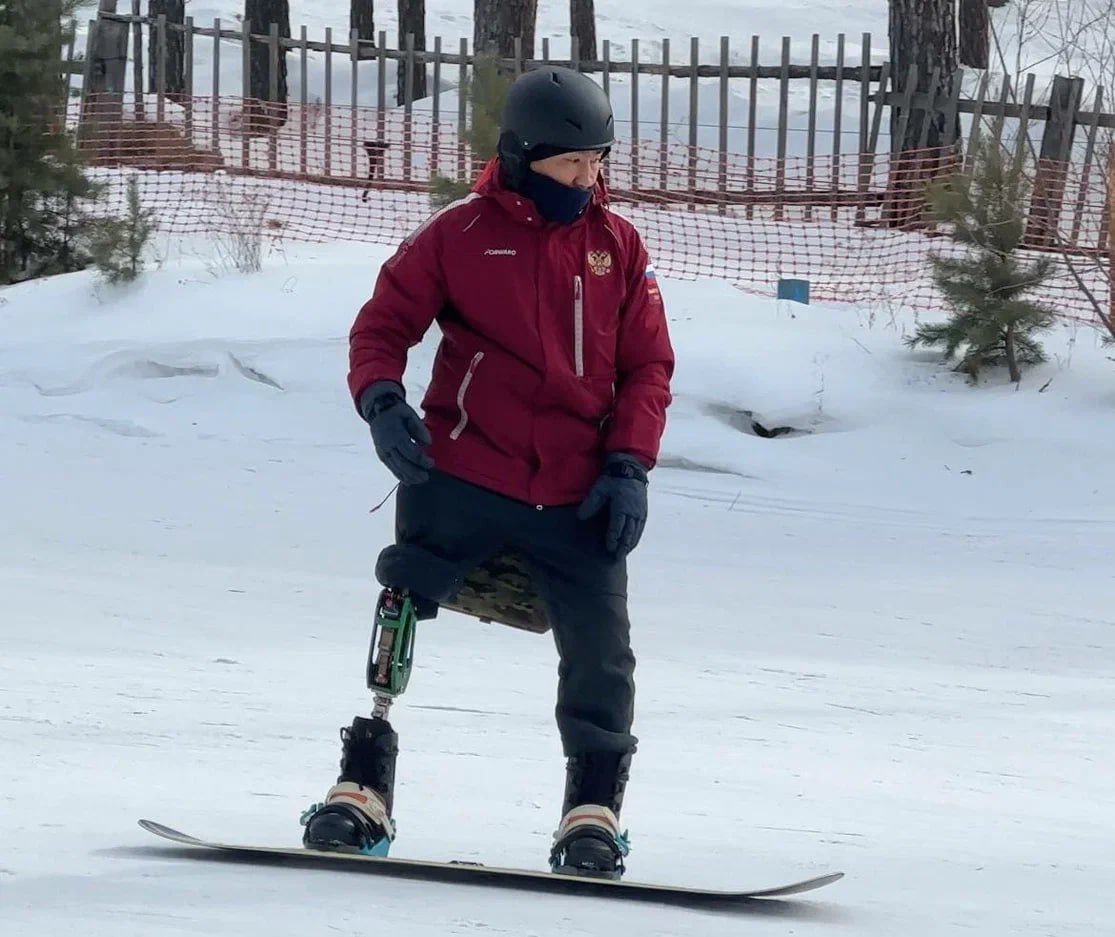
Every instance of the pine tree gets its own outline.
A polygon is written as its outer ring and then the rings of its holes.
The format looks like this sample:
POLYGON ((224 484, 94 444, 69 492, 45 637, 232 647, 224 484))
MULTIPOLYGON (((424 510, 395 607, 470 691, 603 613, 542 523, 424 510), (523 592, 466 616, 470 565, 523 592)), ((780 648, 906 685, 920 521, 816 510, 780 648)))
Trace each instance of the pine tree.
MULTIPOLYGON (((498 152, 499 124, 504 103, 512 78, 500 72, 497 60, 492 57, 480 57, 476 61, 465 91, 471 106, 470 123, 464 134, 464 140, 469 147, 474 165, 485 163, 498 152)), ((431 181, 431 199, 435 206, 442 207, 467 195, 473 185, 469 179, 458 181, 435 173, 431 181)))
POLYGON ((136 177, 132 176, 127 183, 127 213, 121 218, 101 219, 94 224, 90 242, 90 252, 94 263, 106 281, 111 284, 134 281, 142 270, 144 265, 143 253, 155 229, 154 212, 143 208, 139 198, 139 190, 136 177))
POLYGON ((967 248, 965 257, 932 256, 933 281, 953 313, 946 323, 921 325, 907 341, 908 346, 943 346, 946 359, 961 356, 956 370, 966 371, 975 381, 981 368, 1006 363, 1012 382, 1020 381, 1020 365, 1044 362, 1045 354, 1034 334, 1055 324, 1055 311, 1026 297, 1053 273, 1054 259, 1045 257, 1027 263, 1018 256, 1026 228, 1025 202, 1028 188, 1021 162, 1009 159, 997 143, 981 147, 971 174, 960 172, 929 188, 929 199, 936 220, 948 226, 952 241, 967 248))
POLYGON ((61 53, 72 32, 72 16, 77 0, 0 0, 0 285, 82 268, 88 259, 79 247, 82 222, 80 200, 95 196, 96 188, 84 174, 79 156, 64 126, 64 88, 61 53))

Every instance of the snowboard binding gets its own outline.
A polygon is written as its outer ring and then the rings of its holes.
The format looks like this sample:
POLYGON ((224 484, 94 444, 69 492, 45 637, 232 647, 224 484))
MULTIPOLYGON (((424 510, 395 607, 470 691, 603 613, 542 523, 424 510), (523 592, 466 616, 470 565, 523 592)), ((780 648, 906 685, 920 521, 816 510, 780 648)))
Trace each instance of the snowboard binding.
POLYGON ((558 874, 612 879, 619 880, 625 872, 624 858, 629 853, 629 843, 626 833, 618 834, 598 826, 583 826, 572 830, 556 841, 550 855, 551 870, 558 874))
POLYGON ((354 805, 335 800, 314 804, 303 813, 300 823, 307 828, 302 838, 305 847, 317 850, 352 853, 386 858, 395 833, 394 821, 386 820, 386 826, 382 826, 369 819, 365 812, 354 805))

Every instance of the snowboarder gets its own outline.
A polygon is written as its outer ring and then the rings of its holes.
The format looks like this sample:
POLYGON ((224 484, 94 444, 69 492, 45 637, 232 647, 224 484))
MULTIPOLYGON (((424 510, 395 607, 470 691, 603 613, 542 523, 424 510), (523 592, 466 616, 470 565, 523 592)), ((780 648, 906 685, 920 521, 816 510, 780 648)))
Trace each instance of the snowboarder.
MULTIPOLYGON (((382 551, 376 567, 384 622, 398 611, 400 596, 412 596, 419 618, 429 617, 459 588, 464 574, 506 547, 523 555, 553 631, 559 658, 556 718, 567 766, 564 803, 549 862, 558 871, 619 878, 628 846, 618 821, 636 739, 632 734, 635 663, 628 630, 626 557, 639 541, 647 516, 647 472, 654 468, 668 405, 674 361, 662 299, 642 239, 630 223, 609 211, 601 170, 614 142, 613 114, 606 93, 589 78, 566 68, 547 66, 520 76, 510 87, 502 115, 498 151, 468 196, 440 211, 411 234, 381 270, 372 297, 358 313, 350 335, 350 390, 360 415, 369 423, 377 455, 397 478, 396 543, 382 551), (408 351, 436 319, 442 334, 421 418, 408 403, 402 382, 408 351)), ((395 831, 392 816, 397 737, 382 710, 342 728, 341 774, 323 802, 304 816, 306 847, 383 854, 395 831)))

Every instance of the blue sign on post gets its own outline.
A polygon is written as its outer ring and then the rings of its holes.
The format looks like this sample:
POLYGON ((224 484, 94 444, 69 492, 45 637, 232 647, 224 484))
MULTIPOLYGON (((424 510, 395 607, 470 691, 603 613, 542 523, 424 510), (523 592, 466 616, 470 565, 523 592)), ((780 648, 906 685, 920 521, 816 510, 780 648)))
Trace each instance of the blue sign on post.
POLYGON ((779 279, 777 289, 777 298, 788 300, 808 305, 810 284, 808 280, 800 279, 779 279))

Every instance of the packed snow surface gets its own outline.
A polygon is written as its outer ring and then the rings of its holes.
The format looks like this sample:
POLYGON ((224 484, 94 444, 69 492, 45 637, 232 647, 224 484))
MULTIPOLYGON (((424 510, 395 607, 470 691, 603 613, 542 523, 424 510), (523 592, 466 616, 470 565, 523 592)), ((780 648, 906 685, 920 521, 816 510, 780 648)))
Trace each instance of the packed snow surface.
MULTIPOLYGON (((168 858, 134 821, 145 816, 198 835, 268 845, 298 844, 300 810, 322 797, 336 775, 340 726, 371 709, 363 672, 375 598, 374 557, 392 537, 392 505, 370 512, 393 487, 345 390, 348 328, 388 251, 351 245, 272 249, 260 275, 219 272, 202 244, 165 244, 162 264, 129 287, 109 288, 84 272, 0 291, 0 595, 0 929, 7 937, 290 934, 729 935, 947 935, 1095 935, 1107 927, 1115 834, 1111 701, 1115 685, 1112 572, 1115 369, 1094 331, 1064 325, 1045 339, 1051 359, 1015 386, 993 371, 975 388, 928 353, 904 348, 914 317, 846 306, 802 306, 746 296, 720 283, 662 280, 679 362, 660 466, 652 473, 650 526, 630 565, 640 744, 623 814, 633 842, 629 879, 726 888, 764 887, 837 869, 848 878, 815 895, 758 909, 744 921, 720 913, 168 858), (752 424, 795 431, 763 439, 752 424)), ((565 773, 552 714, 557 659, 551 640, 446 612, 419 628, 415 677, 392 715, 401 738, 394 855, 544 868, 565 773)), ((411 399, 420 399, 438 335, 413 349, 407 379, 411 399)))

